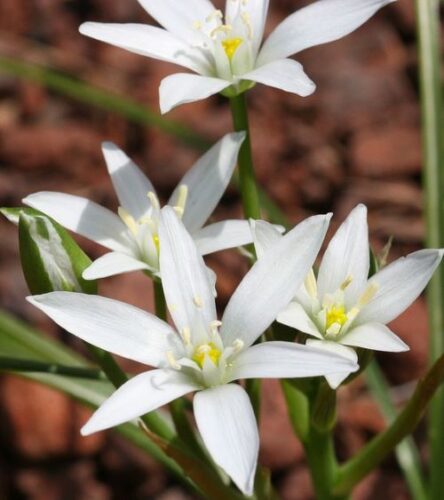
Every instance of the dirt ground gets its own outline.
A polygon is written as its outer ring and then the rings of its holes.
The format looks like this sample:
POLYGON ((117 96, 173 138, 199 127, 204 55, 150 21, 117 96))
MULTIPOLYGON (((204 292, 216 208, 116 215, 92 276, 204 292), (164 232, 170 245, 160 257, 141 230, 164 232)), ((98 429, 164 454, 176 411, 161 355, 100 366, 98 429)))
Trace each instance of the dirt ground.
MULTIPOLYGON (((259 182, 294 223, 313 213, 334 210, 334 228, 359 201, 368 205, 372 241, 376 250, 381 249, 392 235, 395 241, 390 259, 421 248, 425 230, 422 209, 420 128, 413 0, 400 0, 386 8, 357 32, 338 42, 304 51, 298 58, 319 88, 311 98, 301 98, 259 85, 249 95, 254 153, 259 182)), ((167 196, 200 153, 158 130, 133 124, 122 118, 0 71, 0 206, 17 206, 24 195, 41 190, 57 190, 85 196, 114 209, 117 203, 100 153, 100 141, 113 140, 144 168, 163 199, 167 196)), ((0 378, 0 499, 75 500, 141 499, 178 500, 192 498, 154 462, 110 432, 84 439, 77 432, 89 413, 52 390, 8 375, 0 378)), ((0 0, 0 54, 47 65, 136 100, 158 112, 158 83, 175 68, 81 37, 76 28, 86 19, 108 22, 150 22, 135 0, 0 0)), ((277 383, 271 380, 263 385, 261 462, 272 469, 276 485, 284 500, 309 500, 313 494, 301 447, 292 434, 277 383)), ((410 393, 413 381, 424 371, 427 353, 427 317, 424 299, 419 300, 391 326, 411 347, 409 354, 380 356, 381 363, 393 385, 393 396, 401 403, 410 393)), ((72 337, 62 335, 49 321, 25 303, 26 288, 19 264, 16 229, 3 218, 0 222, 0 306, 72 345, 79 345, 72 337)), ((337 434, 338 448, 342 459, 354 454, 369 438, 384 429, 384 422, 361 378, 339 391, 340 417, 337 434)), ((168 115, 214 142, 231 129, 230 114, 225 100, 215 97, 199 103, 183 106, 168 115)), ((410 498, 393 456, 357 489, 354 499, 374 499, 382 495, 396 500, 410 498)), ((149 282, 140 274, 130 274, 102 281, 100 293, 144 307, 151 307, 152 296, 149 282)), ((209 258, 209 263, 219 275, 218 288, 222 306, 245 271, 245 261, 233 250, 209 258)), ((273 0, 267 30, 289 13, 308 2, 297 0, 273 0)), ((238 193, 231 187, 213 218, 242 217, 238 193)), ((86 240, 80 242, 89 255, 95 259, 104 251, 86 240)), ((426 460, 423 429, 416 435, 426 460)), ((128 370, 138 370, 135 365, 123 364, 128 370)))

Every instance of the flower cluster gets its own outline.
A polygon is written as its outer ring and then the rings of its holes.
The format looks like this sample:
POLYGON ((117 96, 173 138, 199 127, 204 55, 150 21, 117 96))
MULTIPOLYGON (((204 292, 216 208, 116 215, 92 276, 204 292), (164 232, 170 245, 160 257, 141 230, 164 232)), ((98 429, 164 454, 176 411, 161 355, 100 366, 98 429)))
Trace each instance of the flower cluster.
MULTIPOLYGON (((370 276, 370 254, 366 207, 358 204, 332 238, 317 268, 316 259, 328 230, 331 214, 309 217, 288 232, 263 220, 229 220, 205 225, 229 184, 241 150, 247 147, 246 132, 227 134, 186 173, 163 208, 150 181, 125 153, 112 143, 103 143, 103 155, 120 204, 117 214, 87 199, 63 193, 41 192, 29 195, 22 202, 38 212, 45 225, 45 238, 34 227, 34 232, 45 247, 43 267, 49 284, 56 282, 52 292, 35 294, 27 299, 67 331, 93 345, 114 354, 148 365, 150 369, 130 379, 105 401, 81 430, 86 435, 131 421, 193 392, 193 406, 196 425, 211 458, 247 496, 253 494, 259 444, 257 425, 250 399, 241 381, 256 378, 296 378, 325 377, 331 388, 337 389, 351 373, 358 372, 360 359, 355 348, 395 352, 407 351, 407 345, 386 326, 420 295, 443 257, 442 250, 423 250, 398 260, 370 276), (141 269, 162 287, 171 322, 129 305, 104 297, 67 290, 57 266, 62 267, 76 285, 82 280, 94 280, 141 269), (202 256, 218 251, 253 244, 257 259, 241 281, 219 319, 216 308, 214 274, 206 265, 202 256), (54 222, 111 250, 77 276, 68 250, 52 260, 52 249, 63 239, 54 222), (272 328, 276 320, 300 333, 286 341, 274 340, 272 328), (52 233, 58 240, 51 246, 52 233)), ((225 13, 215 9, 209 0, 138 0, 148 13, 164 27, 86 23, 80 27, 82 33, 137 53, 184 66, 198 74, 177 74, 166 78, 160 86, 160 106, 163 113, 182 103, 199 100, 219 92, 232 99, 258 82, 306 96, 315 89, 301 65, 288 57, 312 46, 332 41, 350 33, 391 0, 320 0, 287 17, 262 44, 269 0, 227 0, 225 13)), ((32 226, 32 217, 25 214, 23 220, 32 226)))

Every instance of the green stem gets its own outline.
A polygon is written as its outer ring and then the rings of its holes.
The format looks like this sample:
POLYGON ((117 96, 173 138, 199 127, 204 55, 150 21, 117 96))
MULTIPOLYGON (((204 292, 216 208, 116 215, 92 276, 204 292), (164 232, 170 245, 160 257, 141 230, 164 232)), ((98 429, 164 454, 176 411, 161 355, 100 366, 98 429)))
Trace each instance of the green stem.
MULTIPOLYGON (((442 169, 444 164, 443 127, 443 102, 441 84, 440 27, 439 0, 416 0, 417 24, 419 42, 421 97, 423 129, 424 177, 426 192, 425 200, 427 219, 427 246, 441 249, 444 245, 444 204, 443 200, 444 184, 444 176, 442 169)), ((444 387, 435 396, 431 406, 429 432, 430 454, 430 499, 435 500, 441 499, 444 489, 444 428, 443 424, 444 406, 444 387)), ((430 324, 430 359, 432 363, 444 352, 444 269, 441 265, 430 283, 428 291, 428 297, 430 324)))
MULTIPOLYGON (((413 500, 426 500, 427 498, 425 483, 422 474, 420 456, 413 437, 409 436, 402 441, 396 448, 396 454, 398 462, 403 472, 411 493, 413 500)), ((397 416, 397 412, 390 398, 388 385, 383 374, 375 359, 367 368, 365 374, 367 383, 385 418, 389 424, 393 422, 397 416)))
POLYGON ((253 164, 251 144, 246 98, 246 94, 243 93, 235 97, 230 98, 230 101, 234 130, 238 132, 246 132, 246 138, 240 150, 238 159, 239 169, 239 187, 241 194, 245 218, 261 219, 261 211, 258 191, 253 164))
POLYGON ((444 354, 433 366, 427 374, 418 384, 412 397, 402 411, 387 430, 376 437, 371 441, 353 458, 340 468, 334 488, 335 494, 348 494, 366 475, 377 467, 386 456, 390 454, 397 445, 407 436, 413 432, 425 411, 428 404, 444 380, 444 354))
POLYGON ((336 496, 331 493, 332 489, 337 473, 337 464, 334 447, 332 433, 328 431, 324 432, 317 430, 314 426, 310 426, 306 441, 304 442, 304 446, 312 480, 313 485, 316 495, 317 500, 338 500, 342 497, 340 495, 336 496))
POLYGON ((58 375, 93 380, 107 380, 107 378, 102 371, 92 368, 86 368, 73 366, 69 366, 55 363, 50 363, 32 360, 20 359, 0 356, 0 371, 4 371, 40 373, 46 373, 54 375, 58 375))

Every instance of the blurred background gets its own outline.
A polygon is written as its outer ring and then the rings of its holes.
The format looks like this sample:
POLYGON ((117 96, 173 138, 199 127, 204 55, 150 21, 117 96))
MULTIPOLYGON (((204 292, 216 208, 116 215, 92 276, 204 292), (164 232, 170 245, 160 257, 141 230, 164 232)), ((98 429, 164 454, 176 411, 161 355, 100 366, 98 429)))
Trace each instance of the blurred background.
MULTIPOLYGON (((168 123, 158 119, 158 87, 160 80, 175 68, 83 37, 77 31, 79 24, 87 20, 110 22, 152 22, 135 0, 0 0, 0 206, 17 206, 24 195, 41 190, 58 190, 84 196, 115 209, 117 204, 100 151, 101 140, 112 140, 125 150, 148 175, 164 200, 201 153, 202 143, 215 141, 232 129, 227 101, 218 97, 178 108, 167 116, 168 123), (70 77, 135 102, 113 101, 83 85, 73 86, 70 77), (51 68, 64 77, 35 70, 35 65, 51 68), (141 117, 142 104, 151 111, 141 117)), ((421 247, 425 232, 422 214, 421 159, 415 28, 413 0, 401 0, 384 9, 361 29, 341 41, 304 51, 298 58, 319 88, 313 97, 301 98, 259 85, 249 95, 254 155, 259 183, 294 224, 312 213, 335 211, 334 228, 359 201, 368 205, 372 243, 380 251, 392 235, 394 239, 390 260, 421 247)), ((89 412, 49 388, 11 376, 0 376, 0 499, 59 500, 155 499, 174 500, 192 498, 161 467, 111 432, 81 439, 79 429, 89 412)), ((261 462, 271 468, 283 499, 307 500, 313 497, 301 447, 292 434, 282 397, 274 380, 264 383, 261 462)), ((424 371, 427 351, 427 316, 423 298, 419 300, 391 326, 413 348, 409 354, 381 356, 380 360, 393 386, 393 395, 400 404, 410 395, 413 381, 424 371)), ((0 307, 76 347, 76 339, 61 332, 23 300, 28 293, 20 267, 16 228, 2 218, 0 222, 0 307)), ((341 458, 352 455, 368 438, 384 429, 384 421, 361 379, 340 390, 340 418, 337 440, 341 458)), ((410 498, 393 456, 356 490, 356 499, 374 499, 380 494, 396 499, 410 498)), ((102 281, 99 293, 151 309, 151 283, 141 274, 130 274, 102 281)), ((219 299, 222 306, 246 269, 244 259, 234 250, 212 256, 208 262, 218 274, 219 299)), ((300 0, 271 0, 268 31, 289 13, 310 2, 300 0)), ((242 216, 238 193, 230 187, 213 219, 242 216)), ((90 257, 97 258, 104 251, 86 240, 79 240, 90 257)), ((127 363, 123 367, 134 372, 141 368, 127 363)), ((418 442, 425 442, 420 428, 418 442)))

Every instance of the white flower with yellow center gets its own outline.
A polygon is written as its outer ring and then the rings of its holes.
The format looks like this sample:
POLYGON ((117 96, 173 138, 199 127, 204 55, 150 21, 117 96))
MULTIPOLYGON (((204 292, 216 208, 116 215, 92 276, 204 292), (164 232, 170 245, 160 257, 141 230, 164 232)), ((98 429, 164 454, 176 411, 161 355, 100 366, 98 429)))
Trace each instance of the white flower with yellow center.
POLYGON ((289 57, 307 48, 336 40, 352 32, 369 19, 376 11, 394 0, 320 0, 294 13, 281 22, 262 45, 265 24, 270 0, 226 0, 225 14, 215 8, 209 0, 138 0, 141 5, 164 29, 155 26, 136 24, 108 24, 88 22, 81 25, 80 33, 139 54, 180 65, 198 74, 178 73, 163 79, 160 88, 160 109, 164 113, 181 104, 201 100, 219 92, 234 96, 258 82, 303 96, 313 94, 315 85, 304 72, 300 64, 289 57))
MULTIPOLYGON (((153 185, 137 166, 113 143, 103 143, 103 152, 111 179, 120 203, 118 214, 82 197, 54 192, 41 192, 30 195, 23 200, 25 204, 48 215, 65 227, 112 250, 95 261, 84 273, 84 279, 96 279, 137 270, 146 270, 153 274, 159 274, 159 254, 158 231, 160 207, 153 185)), ((219 222, 203 227, 227 188, 237 161, 238 152, 245 136, 242 132, 227 135, 208 151, 181 180, 168 202, 176 211, 193 237, 202 255, 251 243, 251 232, 248 222, 243 220, 231 220, 219 222)))
MULTIPOLYGON (((369 245, 366 206, 358 205, 339 228, 329 244, 321 262, 317 279, 312 269, 290 305, 277 316, 277 321, 316 338, 307 341, 307 345, 314 346, 346 356, 357 362, 357 356, 354 347, 379 351, 400 352, 408 350, 408 346, 385 325, 403 312, 422 292, 442 258, 443 252, 439 250, 424 250, 413 253, 392 263, 368 279, 369 269, 369 245)), ((260 256, 282 238, 274 227, 263 222, 257 222, 252 224, 256 247, 260 256)), ((349 373, 339 373, 325 376, 332 388, 337 388, 349 373)))
POLYGON ((327 230, 330 216, 319 216, 308 219, 282 238, 267 255, 253 266, 232 296, 220 322, 217 317, 214 297, 203 260, 192 239, 172 208, 166 206, 162 211, 159 233, 161 250, 160 267, 164 292, 175 329, 156 317, 137 308, 103 297, 65 292, 55 292, 29 298, 30 302, 43 311, 62 327, 91 344, 121 356, 156 367, 133 378, 114 393, 96 412, 81 431, 86 435, 135 419, 187 393, 198 391, 194 398, 194 413, 198 429, 211 456, 245 494, 252 495, 259 443, 257 427, 250 401, 242 386, 232 382, 240 379, 259 378, 309 377, 357 369, 356 363, 346 358, 313 347, 284 342, 269 342, 253 345, 270 325, 278 313, 293 297, 313 263, 327 230), (294 278, 288 284, 288 275, 294 278))

